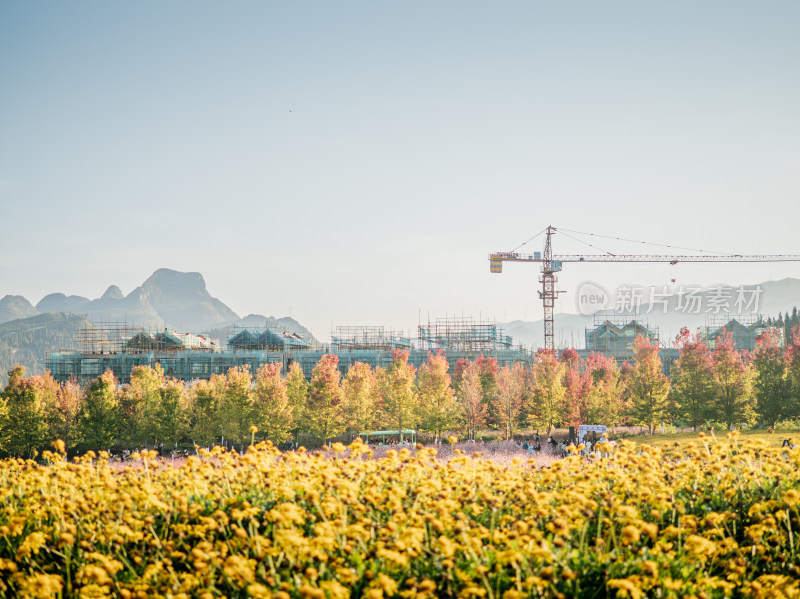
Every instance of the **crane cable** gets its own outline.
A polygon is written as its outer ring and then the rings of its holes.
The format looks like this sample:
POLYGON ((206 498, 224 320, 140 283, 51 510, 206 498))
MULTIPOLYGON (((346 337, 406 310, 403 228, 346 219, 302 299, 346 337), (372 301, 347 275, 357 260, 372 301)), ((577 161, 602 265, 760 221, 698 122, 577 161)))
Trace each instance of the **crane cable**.
POLYGON ((536 234, 532 237, 515 248, 509 253, 512 253, 517 252, 518 250, 538 237, 548 230, 546 228, 536 234))
POLYGON ((580 239, 568 234, 562 228, 557 230, 562 233, 566 236, 574 240, 584 244, 594 249, 605 253, 611 256, 617 256, 613 253, 580 239))
POLYGON ((630 239, 614 236, 592 233, 559 228, 558 230, 562 232, 568 231, 573 233, 622 241, 642 244, 690 251, 721 255, 734 255, 727 252, 721 252, 678 246, 669 245, 630 239))

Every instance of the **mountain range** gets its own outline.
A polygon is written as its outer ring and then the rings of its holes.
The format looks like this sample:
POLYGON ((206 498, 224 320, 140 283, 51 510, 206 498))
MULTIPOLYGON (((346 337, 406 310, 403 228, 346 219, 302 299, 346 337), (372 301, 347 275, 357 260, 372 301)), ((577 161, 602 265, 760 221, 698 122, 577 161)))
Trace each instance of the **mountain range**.
POLYGON ((18 362, 31 374, 43 372, 46 352, 64 349, 77 349, 77 333, 80 329, 104 323, 123 323, 127 325, 155 329, 167 328, 182 332, 202 333, 226 342, 231 328, 235 326, 260 327, 272 327, 292 331, 315 342, 309 330, 292 318, 251 314, 242 318, 220 300, 210 295, 202 275, 196 272, 181 272, 163 268, 156 271, 139 286, 125 296, 116 285, 110 285, 100 298, 92 299, 83 296, 54 293, 45 296, 35 306, 21 295, 7 295, 0 300, 0 381, 4 380, 5 373, 18 362))
POLYGON ((53 293, 45 296, 34 307, 26 298, 16 295, 8 295, 0 299, 0 323, 48 313, 69 313, 82 315, 96 323, 109 322, 119 322, 148 328, 166 328, 186 332, 205 332, 233 325, 250 326, 281 326, 305 335, 311 334, 293 319, 250 315, 242 319, 223 302, 211 296, 202 275, 196 272, 181 272, 163 268, 156 271, 139 286, 125 296, 116 285, 109 286, 102 296, 95 299, 74 295, 67 296, 62 293, 53 293))

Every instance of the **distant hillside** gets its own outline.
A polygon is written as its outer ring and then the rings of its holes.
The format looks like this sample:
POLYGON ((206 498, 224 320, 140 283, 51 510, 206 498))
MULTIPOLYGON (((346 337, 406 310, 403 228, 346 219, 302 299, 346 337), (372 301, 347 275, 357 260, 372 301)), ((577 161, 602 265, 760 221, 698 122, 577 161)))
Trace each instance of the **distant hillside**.
POLYGON ((77 312, 84 305, 90 301, 89 298, 74 295, 68 296, 62 293, 53 293, 46 296, 35 305, 39 313, 58 312, 77 312))
POLYGON ((8 371, 18 363, 24 366, 28 374, 41 374, 45 368, 46 352, 64 349, 77 349, 77 333, 80 329, 93 326, 91 322, 83 316, 60 313, 48 313, 27 318, 15 320, 0 324, 0 380, 5 384, 8 371))
POLYGON ((27 318, 35 315, 39 313, 37 309, 33 307, 27 299, 18 295, 7 295, 0 300, 0 323, 23 318, 27 318))

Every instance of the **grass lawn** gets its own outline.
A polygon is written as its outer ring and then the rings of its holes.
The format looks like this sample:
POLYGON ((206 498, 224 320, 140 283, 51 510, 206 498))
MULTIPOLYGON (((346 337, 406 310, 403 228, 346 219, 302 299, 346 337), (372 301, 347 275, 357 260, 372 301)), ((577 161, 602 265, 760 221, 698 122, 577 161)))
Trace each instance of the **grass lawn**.
MULTIPOLYGON (((778 429, 770 434, 767 429, 750 430, 740 431, 740 440, 764 440, 769 446, 780 447, 784 439, 791 439, 793 443, 800 444, 800 429, 778 429)), ((696 432, 664 434, 659 433, 652 436, 645 434, 625 438, 636 442, 661 447, 672 446, 675 442, 683 444, 693 442, 700 443, 700 431, 696 432)), ((702 431, 707 442, 727 442, 727 432, 714 432, 702 431)))

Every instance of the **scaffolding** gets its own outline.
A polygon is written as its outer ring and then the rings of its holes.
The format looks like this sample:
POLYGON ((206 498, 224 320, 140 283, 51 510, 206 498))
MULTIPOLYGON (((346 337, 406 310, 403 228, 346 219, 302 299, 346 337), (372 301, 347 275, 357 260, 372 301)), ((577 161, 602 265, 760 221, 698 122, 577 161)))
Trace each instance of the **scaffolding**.
POLYGON ((276 351, 304 350, 311 348, 311 340, 304 337, 293 331, 287 329, 271 328, 260 328, 233 326, 227 344, 228 350, 247 351, 257 350, 276 351))
POLYGON ((134 354, 153 352, 174 352, 186 350, 203 351, 218 351, 220 347, 219 340, 196 334, 179 332, 167 329, 151 329, 122 322, 103 322, 78 330, 78 343, 81 353, 87 355, 97 355, 127 353, 134 354))
POLYGON ((381 326, 338 326, 331 333, 331 352, 367 350, 374 351, 390 351, 395 349, 408 350, 414 348, 411 338, 402 334, 402 332, 389 330, 381 326))
POLYGON ((659 336, 658 329, 651 328, 649 322, 636 320, 627 315, 611 311, 595 313, 593 327, 585 329, 585 345, 587 351, 593 351, 618 360, 629 360, 633 358, 633 345, 636 338, 640 335, 652 343, 659 343, 659 336))
POLYGON ((494 321, 475 320, 471 317, 445 317, 419 324, 418 333, 421 349, 430 350, 453 350, 477 353, 482 352, 490 353, 499 350, 507 350, 513 347, 512 337, 505 335, 503 328, 494 321))

